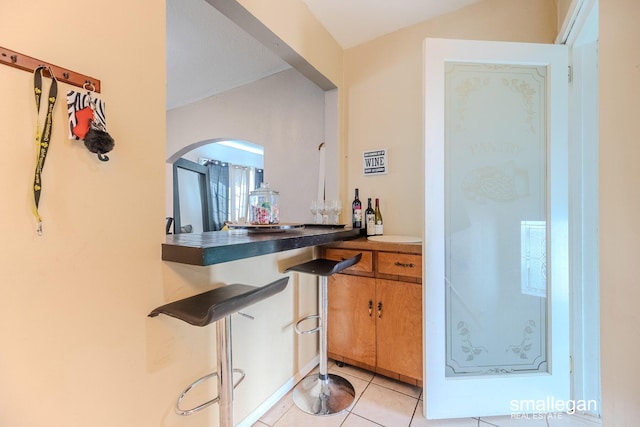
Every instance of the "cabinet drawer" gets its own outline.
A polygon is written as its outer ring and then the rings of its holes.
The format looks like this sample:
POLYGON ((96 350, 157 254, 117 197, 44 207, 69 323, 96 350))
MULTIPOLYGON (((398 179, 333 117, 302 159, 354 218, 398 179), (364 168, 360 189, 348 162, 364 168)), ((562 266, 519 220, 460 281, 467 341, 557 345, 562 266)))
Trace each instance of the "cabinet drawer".
POLYGON ((330 260, 341 261, 355 256, 362 252, 362 257, 359 263, 355 264, 355 265, 344 270, 344 272, 362 272, 369 273, 373 272, 372 261, 372 251, 365 251, 341 249, 326 249, 324 255, 325 258, 330 260))
POLYGON ((422 274, 422 258, 420 255, 408 254, 380 252, 379 251, 377 267, 379 273, 393 275, 421 278, 422 274))

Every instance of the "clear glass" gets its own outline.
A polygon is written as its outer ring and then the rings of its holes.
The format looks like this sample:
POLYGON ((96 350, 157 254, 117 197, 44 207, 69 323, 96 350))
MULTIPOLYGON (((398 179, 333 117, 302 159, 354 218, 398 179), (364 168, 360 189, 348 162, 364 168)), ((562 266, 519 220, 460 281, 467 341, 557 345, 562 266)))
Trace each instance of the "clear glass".
POLYGON ((260 188, 250 192, 250 223, 254 225, 260 225, 279 224, 279 193, 269 188, 269 183, 261 183, 260 188))
POLYGON ((312 200, 310 203, 310 210, 313 216, 313 224, 317 224, 319 223, 318 214, 318 201, 316 200, 312 200))
POLYGON ((335 211, 334 225, 335 224, 339 224, 340 219, 340 215, 342 211, 343 207, 342 202, 341 200, 336 200, 335 211))

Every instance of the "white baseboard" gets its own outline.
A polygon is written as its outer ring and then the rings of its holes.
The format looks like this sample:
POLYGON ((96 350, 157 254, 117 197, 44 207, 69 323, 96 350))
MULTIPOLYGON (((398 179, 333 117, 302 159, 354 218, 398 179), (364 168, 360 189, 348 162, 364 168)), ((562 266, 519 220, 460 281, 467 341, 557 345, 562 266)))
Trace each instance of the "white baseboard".
POLYGON ((316 356, 297 373, 284 384, 272 395, 260 405, 236 426, 239 427, 250 427, 254 424, 264 415, 297 384, 300 380, 308 375, 319 363, 319 356, 316 356))

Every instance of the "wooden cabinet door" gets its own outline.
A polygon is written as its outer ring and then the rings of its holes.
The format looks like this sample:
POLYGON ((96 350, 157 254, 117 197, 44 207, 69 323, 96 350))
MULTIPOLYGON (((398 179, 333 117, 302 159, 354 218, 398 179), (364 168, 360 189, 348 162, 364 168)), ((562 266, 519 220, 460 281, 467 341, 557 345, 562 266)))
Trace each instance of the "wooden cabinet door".
POLYGON ((328 283, 328 352, 363 363, 370 366, 375 366, 376 360, 375 291, 375 279, 362 277, 337 274, 330 277, 328 283), (371 316, 369 310, 370 303, 372 307, 371 316))
POLYGON ((422 380, 422 286, 419 284, 396 281, 377 279, 377 297, 376 301, 377 331, 377 367, 416 379, 422 380), (380 313, 377 310, 377 303, 382 303, 380 313))

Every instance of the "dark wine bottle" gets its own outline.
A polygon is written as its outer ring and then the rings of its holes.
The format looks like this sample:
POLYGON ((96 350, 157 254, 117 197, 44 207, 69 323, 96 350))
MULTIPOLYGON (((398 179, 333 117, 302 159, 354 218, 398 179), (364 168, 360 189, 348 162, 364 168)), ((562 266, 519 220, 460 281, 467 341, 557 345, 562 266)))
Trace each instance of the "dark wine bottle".
POLYGON ((381 213, 379 206, 379 200, 377 197, 375 200, 375 209, 374 213, 375 217, 375 234, 378 235, 382 235, 383 233, 383 221, 381 213))
POLYGON ((352 203, 352 221, 354 229, 362 229, 362 207, 361 203, 359 199, 359 191, 356 187, 355 192, 355 197, 352 203))
POLYGON ((368 197, 368 206, 365 212, 365 216, 366 230, 367 236, 372 236, 376 234, 375 229, 375 213, 372 207, 372 199, 368 197))

